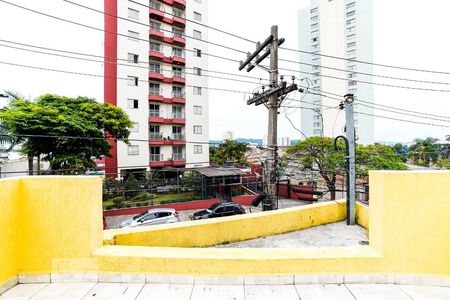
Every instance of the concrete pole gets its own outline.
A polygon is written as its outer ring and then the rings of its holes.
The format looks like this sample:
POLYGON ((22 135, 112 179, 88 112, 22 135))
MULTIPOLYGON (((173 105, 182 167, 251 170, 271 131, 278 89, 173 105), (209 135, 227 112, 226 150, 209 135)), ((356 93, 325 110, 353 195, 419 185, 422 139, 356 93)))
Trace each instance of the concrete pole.
POLYGON ((347 205, 347 225, 355 225, 355 189, 356 183, 355 160, 356 156, 355 143, 355 137, 354 116, 353 103, 354 99, 353 94, 345 94, 346 122, 346 137, 348 141, 349 146, 348 169, 348 183, 349 197, 347 205))
MULTIPOLYGON (((276 177, 277 155, 277 128, 278 106, 278 95, 275 93, 269 96, 268 107, 268 165, 269 176, 267 185, 269 198, 272 202, 272 209, 277 209, 276 192, 276 177)), ((273 36, 273 40, 270 46, 270 80, 271 88, 276 88, 278 83, 278 26, 274 24, 271 28, 271 35, 273 36)))

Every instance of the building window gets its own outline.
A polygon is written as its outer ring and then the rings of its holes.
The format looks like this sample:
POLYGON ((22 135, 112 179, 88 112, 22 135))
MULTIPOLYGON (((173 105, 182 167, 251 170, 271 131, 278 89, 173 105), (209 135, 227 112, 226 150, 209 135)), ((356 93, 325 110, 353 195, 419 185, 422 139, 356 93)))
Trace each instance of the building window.
POLYGON ((313 23, 315 24, 311 24, 311 30, 317 30, 318 28, 318 23, 313 23))
POLYGON ((194 0, 195 2, 202 3, 202 0, 194 0))
POLYGON ((127 108, 130 109, 138 109, 138 100, 136 99, 127 99, 127 108))
POLYGON ((317 35, 319 34, 319 31, 317 30, 313 30, 315 31, 311 31, 311 35, 314 35, 312 36, 317 35))
POLYGON ((357 73, 355 73, 351 72, 353 73, 348 73, 348 78, 356 78, 357 77, 357 73))
POLYGON ((151 51, 162 52, 162 45, 158 44, 159 43, 150 42, 150 49, 151 51))
POLYGON ((128 78, 127 82, 129 86, 138 86, 138 77, 132 76, 127 76, 127 80, 128 78))
POLYGON ((321 119, 320 115, 314 115, 314 119, 316 120, 320 120, 321 119))
POLYGON ((356 54, 356 49, 352 49, 354 50, 348 50, 347 53, 348 56, 355 56, 356 54))
POLYGON ((318 41, 318 37, 314 37, 313 39, 312 37, 312 42, 317 42, 318 41))
POLYGON ((175 98, 184 98, 184 93, 183 95, 182 87, 178 86, 172 86, 172 96, 175 98))
POLYGON ((319 48, 319 44, 315 44, 310 47, 314 50, 317 50, 319 48))
POLYGON ((177 57, 183 57, 183 53, 182 49, 178 48, 172 48, 172 56, 177 57))
POLYGON ((174 36, 174 37, 183 38, 184 36, 184 31, 180 29, 174 28, 173 27, 172 32, 174 36))
POLYGON ((128 40, 136 42, 140 41, 139 40, 139 33, 137 32, 132 31, 128 30, 128 40))
POLYGON ((161 31, 161 24, 157 22, 151 21, 150 22, 150 27, 151 29, 161 31))
POLYGON ((139 145, 128 145, 128 155, 139 155, 139 145))
POLYGON ((355 23, 356 21, 356 19, 349 19, 351 20, 347 20, 347 25, 350 25, 355 23))
POLYGON ((153 73, 161 74, 161 65, 158 63, 156 63, 150 62, 149 65, 150 72, 153 73))
POLYGON ((358 83, 354 80, 352 80, 348 82, 348 86, 354 86, 358 83))
POLYGON ((202 126, 200 125, 195 125, 194 124, 193 129, 194 134, 202 134, 202 126))
POLYGON ((320 127, 321 125, 321 123, 319 122, 314 122, 313 125, 315 127, 320 127))
POLYGON ((194 154, 202 154, 202 145, 194 145, 194 154))
POLYGON ((134 9, 128 8, 128 16, 129 18, 139 20, 139 11, 134 9))
POLYGON ((137 122, 133 122, 133 127, 132 127, 129 129, 131 133, 132 132, 138 132, 139 130, 139 123, 137 122))
POLYGON ((173 9, 173 16, 181 18, 184 18, 184 12, 179 10, 173 9))
POLYGON ((194 86, 193 89, 193 94, 196 95, 202 95, 202 87, 200 87, 194 86))
POLYGON ((356 46, 356 42, 349 42, 351 43, 347 43, 347 44, 348 49, 350 47, 355 47, 356 46))
POLYGON ((347 28, 347 33, 352 33, 356 31, 356 27, 354 26, 350 27, 347 28))
POLYGON ((195 30, 193 30, 193 37, 196 39, 200 39, 202 38, 202 34, 201 31, 195 30))
POLYGON ((150 8, 156 9, 157 10, 161 10, 161 3, 154 1, 150 1, 150 8))
POLYGON ((202 76, 202 69, 197 67, 194 67, 193 70, 193 74, 200 76, 202 76))
POLYGON ((194 12, 194 20, 201 21, 202 21, 202 15, 199 13, 198 12, 194 12))
POLYGON ((318 21, 318 16, 316 15, 317 16, 312 16, 310 19, 311 22, 314 22, 318 21))
POLYGON ((184 76, 183 69, 180 67, 174 67, 176 66, 172 67, 172 76, 175 77, 184 78, 184 76))
POLYGON ((311 15, 312 14, 317 13, 318 12, 318 8, 317 7, 310 10, 311 15))
POLYGON ((351 12, 347 12, 346 16, 349 17, 351 17, 355 15, 355 11, 349 11, 351 12))
POLYGON ((356 34, 351 34, 347 36, 347 40, 350 41, 355 39, 356 38, 356 34))
POLYGON ((314 135, 320 135, 321 134, 321 130, 319 129, 320 130, 316 130, 318 129, 314 130, 314 135))
POLYGON ((346 6, 346 9, 350 9, 354 7, 355 7, 355 2, 350 2, 352 3, 348 3, 346 6))
POLYGON ((193 49, 194 51, 194 56, 199 57, 203 56, 202 55, 202 50, 200 49, 195 48, 193 49))
POLYGON ((197 115, 202 115, 202 106, 194 105, 193 108, 193 113, 197 115))
POLYGON ((156 83, 149 83, 149 89, 150 95, 159 95, 161 94, 160 89, 160 84, 156 83))
POLYGON ((129 53, 128 54, 128 61, 129 63, 133 63, 137 64, 139 62, 138 60, 138 56, 137 54, 129 53))

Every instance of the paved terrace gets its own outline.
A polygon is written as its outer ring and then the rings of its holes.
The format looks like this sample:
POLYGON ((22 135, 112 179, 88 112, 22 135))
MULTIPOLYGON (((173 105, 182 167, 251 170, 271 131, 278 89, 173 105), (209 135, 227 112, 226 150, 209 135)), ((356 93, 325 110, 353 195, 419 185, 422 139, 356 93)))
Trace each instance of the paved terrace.
POLYGON ((2 295, 0 299, 104 299, 188 300, 212 300, 216 299, 225 300, 266 300, 278 299, 287 300, 334 300, 364 300, 368 299, 423 300, 450 300, 450 288, 433 286, 384 284, 318 284, 276 285, 258 285, 254 284, 232 285, 196 284, 160 284, 126 283, 53 283, 51 284, 24 284, 18 285, 2 295))

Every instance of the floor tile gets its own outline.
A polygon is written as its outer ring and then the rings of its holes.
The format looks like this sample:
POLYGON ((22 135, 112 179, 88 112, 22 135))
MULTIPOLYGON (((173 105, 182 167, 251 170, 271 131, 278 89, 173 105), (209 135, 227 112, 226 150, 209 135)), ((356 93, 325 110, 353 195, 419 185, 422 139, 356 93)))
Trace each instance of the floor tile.
POLYGON ((450 300, 450 287, 427 286, 419 285, 396 285, 412 298, 415 300, 432 300, 430 299, 437 300, 450 300))
POLYGON ((244 291, 245 289, 245 300, 270 300, 274 299, 293 300, 298 300, 300 299, 294 286, 292 285, 246 285, 244 291))
POLYGON ((7 291, 3 294, 0 297, 0 299, 4 300, 5 299, 28 299, 30 298, 36 294, 41 290, 45 288, 48 284, 19 284, 7 291))
POLYGON ((406 295, 400 288, 393 284, 346 284, 345 286, 347 287, 356 299, 361 300, 387 300, 391 299, 396 300, 411 300, 411 298, 406 295))
POLYGON ((189 300, 192 292, 193 286, 192 284, 146 284, 143 288, 136 299, 155 300, 189 300))
POLYGON ((138 295, 142 289, 144 285, 143 283, 99 283, 89 291, 89 293, 82 299, 135 299, 138 295))
POLYGON ((245 299, 244 292, 244 286, 232 285, 195 285, 192 293, 191 300, 228 300, 226 299, 233 300, 241 300, 245 299))
POLYGON ((54 299, 62 300, 67 299, 75 300, 76 299, 81 299, 88 294, 88 292, 97 284, 93 283, 52 283, 47 285, 44 289, 40 290, 34 297, 32 297, 33 300, 54 299))
POLYGON ((346 285, 340 284, 309 284, 301 285, 297 284, 296 287, 299 295, 302 300, 308 300, 312 299, 317 300, 334 300, 332 299, 341 300, 353 300, 355 299, 345 286, 346 285))

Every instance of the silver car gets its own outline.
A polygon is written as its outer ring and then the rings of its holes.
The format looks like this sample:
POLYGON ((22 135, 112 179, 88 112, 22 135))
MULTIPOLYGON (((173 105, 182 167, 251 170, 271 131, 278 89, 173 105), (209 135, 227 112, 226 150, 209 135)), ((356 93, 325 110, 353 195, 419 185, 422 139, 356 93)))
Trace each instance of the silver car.
POLYGON ((153 209, 146 211, 127 220, 123 222, 119 225, 119 228, 130 228, 142 226, 162 224, 173 223, 180 222, 178 213, 175 209, 169 208, 156 208, 158 209, 153 209))

